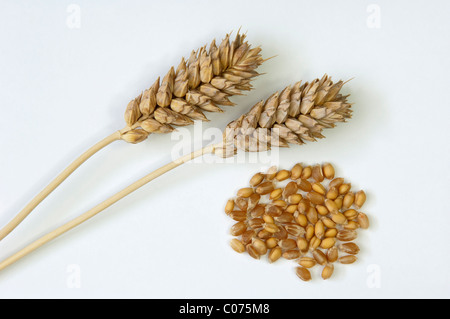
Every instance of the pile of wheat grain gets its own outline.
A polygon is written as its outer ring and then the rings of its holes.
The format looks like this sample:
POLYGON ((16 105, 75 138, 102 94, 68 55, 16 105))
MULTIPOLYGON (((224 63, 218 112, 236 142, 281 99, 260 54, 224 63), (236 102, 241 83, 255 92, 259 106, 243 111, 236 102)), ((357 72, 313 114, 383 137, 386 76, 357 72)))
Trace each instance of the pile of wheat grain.
POLYGON ((338 261, 342 264, 350 264, 356 262, 359 246, 353 242, 357 237, 357 230, 369 228, 368 216, 360 210, 366 199, 365 192, 361 190, 356 192, 351 191, 351 184, 340 177, 335 177, 334 166, 328 164, 307 166, 298 163, 290 170, 279 170, 273 166, 268 172, 255 174, 250 180, 249 187, 238 189, 237 196, 228 200, 224 211, 236 222, 231 228, 231 235, 238 237, 231 240, 230 244, 233 249, 240 253, 246 252, 252 257, 259 260, 261 256, 267 255, 270 262, 274 262, 281 258, 297 261, 299 265, 296 269, 297 276, 305 281, 311 280, 311 273, 309 269, 317 265, 323 266, 322 279, 329 279, 334 270, 334 262, 338 261))

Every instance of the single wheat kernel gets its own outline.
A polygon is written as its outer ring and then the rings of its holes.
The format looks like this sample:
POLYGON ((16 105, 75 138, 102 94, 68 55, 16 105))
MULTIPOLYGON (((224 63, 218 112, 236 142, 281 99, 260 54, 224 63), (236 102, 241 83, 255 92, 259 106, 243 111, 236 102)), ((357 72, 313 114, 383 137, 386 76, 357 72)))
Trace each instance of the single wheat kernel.
POLYGON ((296 269, 296 273, 299 278, 304 281, 310 281, 311 279, 311 274, 308 269, 307 269, 303 267, 297 267, 296 269))
POLYGON ((273 183, 270 181, 266 181, 268 182, 264 182, 258 185, 256 189, 256 193, 261 194, 259 195, 264 195, 268 194, 273 191, 274 187, 273 183))
POLYGON ((366 195, 364 191, 362 189, 355 194, 355 199, 354 204, 356 208, 360 209, 362 207, 366 200, 366 195))
POLYGON ((293 249, 297 247, 297 244, 295 240, 290 238, 288 238, 286 239, 281 240, 278 242, 278 246, 285 250, 288 250, 293 249))
POLYGON ((285 212, 280 215, 281 216, 275 217, 275 220, 280 223, 291 223, 294 219, 293 215, 291 213, 285 212))
POLYGON ((316 261, 314 258, 308 257, 301 257, 298 262, 299 264, 305 268, 311 268, 315 266, 317 262, 316 261))
POLYGON ((271 249, 277 246, 279 241, 277 238, 273 237, 266 239, 266 244, 267 248, 271 249))
POLYGON ((265 214, 262 217, 262 218, 266 224, 267 223, 274 224, 274 218, 272 216, 265 214))
POLYGON ((328 217, 324 217, 321 219, 324 224, 327 228, 334 228, 336 227, 336 223, 329 218, 328 217))
POLYGON ((248 221, 248 226, 253 229, 263 228, 264 220, 261 218, 254 218, 248 221))
POLYGON ((312 178, 317 182, 322 182, 324 179, 324 177, 322 169, 320 165, 314 165, 312 169, 312 178))
POLYGON ((296 180, 296 179, 300 178, 303 168, 301 164, 297 163, 299 164, 295 164, 291 170, 291 178, 292 180, 296 180))
POLYGON ((336 211, 337 212, 331 212, 331 219, 337 224, 343 225, 347 223, 347 220, 345 216, 341 213, 336 211))
POLYGON ((350 191, 351 187, 351 183, 344 183, 340 185, 338 189, 340 195, 345 194, 349 191, 350 191))
POLYGON ((297 183, 293 181, 292 181, 288 183, 283 190, 282 196, 285 198, 289 197, 289 196, 297 193, 298 189, 297 183))
POLYGON ((329 187, 331 187, 329 188, 334 187, 338 189, 344 182, 344 178, 334 178, 331 182, 330 180, 329 187))
POLYGON ((309 245, 309 249, 312 251, 316 249, 320 246, 321 242, 321 240, 315 236, 313 236, 310 241, 309 245))
POLYGON ((352 209, 349 209, 343 212, 343 213, 346 218, 351 220, 352 219, 356 218, 358 216, 358 212, 356 210, 352 209))
POLYGON ((261 173, 256 173, 250 180, 249 184, 253 187, 255 187, 261 183, 264 179, 264 175, 261 173))
POLYGON ((312 174, 312 168, 309 166, 305 167, 304 167, 301 174, 301 179, 305 179, 305 180, 310 178, 312 174))
POLYGON ((332 246, 334 247, 329 248, 327 252, 327 259, 329 263, 332 263, 338 260, 338 254, 339 256, 338 248, 336 246, 332 246))
POLYGON ((284 252, 283 251, 282 257, 289 260, 295 259, 299 258, 301 254, 299 250, 294 249, 292 250, 288 250, 284 252))
POLYGON ((326 198, 333 200, 335 200, 339 195, 338 189, 335 187, 331 187, 328 191, 326 195, 326 198))
POLYGON ((329 212, 327 208, 325 207, 327 206, 320 205, 316 205, 316 207, 315 207, 317 211, 320 215, 325 216, 329 214, 329 212))
POLYGON ((253 238, 252 243, 252 244, 256 251, 260 256, 265 255, 267 252, 267 247, 264 241, 260 239, 256 238, 253 238))
POLYGON ((312 191, 307 194, 307 196, 308 198, 312 204, 319 205, 320 203, 320 205, 324 204, 325 197, 321 194, 318 193, 314 191, 312 191))
POLYGON ((326 264, 327 260, 327 258, 326 256, 321 250, 317 249, 312 252, 314 258, 318 264, 322 265, 326 264))
POLYGON ((246 198, 250 197, 253 193, 253 188, 249 187, 245 187, 247 188, 242 188, 238 190, 237 195, 237 196, 246 198))
POLYGON ((338 259, 341 264, 351 264, 357 261, 357 257, 353 255, 345 255, 347 256, 343 256, 338 259))
POLYGON ((267 214, 273 217, 277 217, 279 216, 283 213, 283 209, 279 206, 275 205, 267 205, 265 210, 267 214))
POLYGON ((340 245, 339 246, 339 250, 346 253, 354 255, 358 254, 358 253, 360 250, 358 245, 352 242, 348 242, 350 243, 344 243, 340 245))
POLYGON ((243 211, 233 211, 229 213, 229 217, 236 221, 245 221, 247 218, 247 213, 243 211))
POLYGON ((258 205, 259 202, 261 197, 259 194, 253 193, 248 199, 247 211, 249 211, 251 210, 258 205))
POLYGON ((368 229, 370 225, 369 220, 367 215, 363 213, 359 213, 357 217, 357 221, 359 225, 362 229, 368 229))
POLYGON ((325 201, 325 205, 329 212, 334 213, 332 212, 336 212, 338 211, 338 207, 335 202, 336 201, 327 198, 325 201))
POLYGON ((256 205, 250 212, 250 214, 252 218, 256 218, 262 216, 265 212, 265 206, 261 205, 256 205))
POLYGON ((336 242, 335 238, 330 237, 323 239, 321 242, 320 247, 324 249, 328 249, 334 246, 336 242))
POLYGON ((306 213, 306 216, 309 222, 313 224, 317 223, 318 219, 318 214, 316 209, 312 206, 311 205, 306 213))
POLYGON ((339 231, 336 236, 337 239, 344 242, 351 241, 357 238, 357 232, 354 230, 350 230, 342 229, 344 230, 339 230, 339 231))
POLYGON ((275 247, 271 249, 268 256, 269 261, 272 263, 278 260, 282 255, 282 251, 280 247, 275 247))
POLYGON ((304 238, 300 237, 298 238, 297 239, 297 248, 302 252, 306 252, 308 249, 309 244, 307 240, 304 238))
POLYGON ((301 213, 297 213, 296 217, 295 218, 296 221, 300 226, 305 227, 308 225, 308 221, 306 216, 305 215, 301 213))
POLYGON ((349 221, 348 222, 348 223, 344 225, 344 229, 349 230, 355 230, 359 228, 360 226, 358 222, 351 220, 349 221))
POLYGON ((225 213, 227 213, 227 214, 231 212, 232 210, 233 212, 234 206, 234 200, 231 199, 227 201, 225 208, 225 213))
POLYGON ((241 235, 241 240, 244 245, 250 244, 252 240, 256 235, 256 234, 255 230, 251 229, 250 229, 246 231, 241 235))
POLYGON ((327 238, 332 238, 336 237, 336 236, 338 232, 338 230, 334 228, 331 228, 326 230, 324 236, 327 238))
POLYGON ((288 234, 285 228, 281 225, 278 226, 279 230, 279 231, 273 234, 273 238, 274 237, 280 240, 288 238, 288 234))
POLYGON ((308 199, 304 198, 298 203, 297 208, 297 210, 302 213, 304 213, 309 209, 310 205, 310 201, 308 199))
POLYGON ((285 212, 292 214, 294 214, 297 210, 297 205, 294 205, 292 204, 288 206, 287 207, 285 210, 285 212))
POLYGON ((301 236, 305 234, 305 229, 301 226, 295 223, 284 223, 284 226, 288 234, 289 234, 296 237, 301 236))
POLYGON ((312 240, 311 239, 314 235, 314 226, 310 224, 309 225, 308 224, 306 228, 305 239, 308 241, 312 240))
POLYGON ((256 259, 260 259, 260 256, 257 251, 255 247, 251 244, 247 244, 246 247, 247 252, 251 257, 256 259))
POLYGON ((265 230, 271 233, 275 233, 279 231, 279 230, 278 226, 272 223, 266 223, 264 227, 264 231, 265 230))
POLYGON ((325 233, 325 227, 322 221, 320 220, 319 219, 315 225, 315 236, 320 239, 322 239, 325 233))
POLYGON ((275 179, 277 179, 279 181, 283 181, 290 177, 290 171, 286 170, 281 170, 276 174, 275 179))
POLYGON ((344 197, 343 201, 342 208, 346 209, 350 208, 353 204, 355 199, 355 194, 352 192, 348 192, 344 197))
POLYGON ((271 203, 274 205, 279 207, 284 208, 288 205, 287 204, 284 200, 278 199, 279 200, 275 200, 271 203))
POLYGON ((329 279, 332 275, 334 270, 334 266, 331 264, 327 264, 323 269, 321 276, 325 280, 329 279))
POLYGON ((322 166, 322 171, 325 178, 330 179, 330 180, 334 178, 335 172, 334 167, 329 163, 327 163, 322 166))
POLYGON ((235 205, 239 207, 241 210, 246 211, 248 207, 248 199, 243 197, 237 197, 235 200, 235 205))
POLYGON ((312 186, 310 182, 308 180, 301 178, 297 183, 299 189, 305 192, 308 192, 312 190, 312 186))
POLYGON ((322 194, 320 195, 324 195, 326 194, 326 190, 324 186, 318 182, 316 182, 312 184, 312 190, 313 190, 317 193, 322 194))
POLYGON ((258 238, 266 240, 267 239, 273 236, 273 233, 268 231, 264 229, 263 229, 259 231, 257 235, 258 237, 258 238))
POLYGON ((247 225, 242 221, 240 221, 233 225, 230 230, 231 235, 236 236, 238 236, 245 232, 247 229, 247 225))
POLYGON ((290 195, 287 199, 288 203, 291 204, 296 204, 300 203, 300 202, 302 199, 302 195, 300 194, 292 194, 294 195, 290 195))
POLYGON ((338 196, 334 201, 336 205, 339 210, 342 208, 343 198, 342 194, 341 196, 338 196))
POLYGON ((271 167, 270 167, 266 173, 265 178, 270 181, 274 179, 278 171, 278 167, 277 166, 273 166, 271 167))
POLYGON ((242 253, 246 251, 244 244, 239 240, 235 238, 230 241, 230 245, 232 249, 239 253, 242 253))

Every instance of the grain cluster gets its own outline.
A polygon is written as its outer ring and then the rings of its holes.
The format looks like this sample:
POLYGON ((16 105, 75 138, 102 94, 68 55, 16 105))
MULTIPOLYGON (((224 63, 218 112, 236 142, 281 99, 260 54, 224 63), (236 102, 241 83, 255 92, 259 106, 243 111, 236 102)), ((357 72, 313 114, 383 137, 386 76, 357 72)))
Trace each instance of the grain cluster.
POLYGON ((231 248, 240 253, 247 253, 256 260, 265 255, 272 264, 281 258, 297 261, 296 275, 305 282, 312 279, 310 269, 316 266, 322 267, 321 277, 326 280, 332 276, 335 263, 351 264, 357 261, 357 255, 360 249, 354 241, 357 237, 359 229, 366 229, 370 226, 368 216, 360 210, 367 199, 364 190, 352 191, 351 183, 340 177, 336 177, 334 168, 330 163, 311 165, 305 165, 298 163, 288 170, 271 167, 267 172, 255 174, 249 181, 249 186, 238 190, 236 196, 228 200, 225 206, 225 213, 235 221, 230 230, 231 235, 236 236, 230 241, 231 248))

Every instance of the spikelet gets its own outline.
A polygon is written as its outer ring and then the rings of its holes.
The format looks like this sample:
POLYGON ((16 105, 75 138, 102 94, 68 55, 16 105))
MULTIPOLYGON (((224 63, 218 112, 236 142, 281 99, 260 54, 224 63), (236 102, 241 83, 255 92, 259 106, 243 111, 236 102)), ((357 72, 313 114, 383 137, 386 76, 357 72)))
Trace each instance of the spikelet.
POLYGON ((320 79, 316 79, 309 83, 297 83, 271 95, 266 101, 261 101, 253 106, 250 111, 227 125, 224 134, 223 148, 216 148, 215 154, 225 157, 233 156, 239 148, 245 151, 267 151, 271 146, 282 147, 287 147, 291 144, 303 144, 307 141, 314 141, 324 137, 321 132, 325 128, 333 128, 337 122, 344 122, 352 116, 351 104, 347 102, 347 97, 339 93, 345 82, 341 80, 334 84, 329 76, 325 75, 320 79))
POLYGON ((123 132, 122 139, 131 143, 138 143, 146 139, 150 133, 167 133, 173 131, 175 126, 183 126, 193 124, 193 120, 208 121, 204 112, 222 112, 221 106, 230 106, 235 105, 229 99, 230 97, 252 89, 251 80, 259 74, 254 70, 264 62, 260 54, 261 48, 253 48, 245 41, 245 35, 238 32, 234 40, 230 41, 230 37, 228 33, 218 48, 214 39, 207 50, 205 46, 196 51, 193 51, 187 61, 183 57, 176 70, 172 67, 162 80, 158 78, 153 85, 129 103, 125 112, 125 119, 128 129, 123 132))

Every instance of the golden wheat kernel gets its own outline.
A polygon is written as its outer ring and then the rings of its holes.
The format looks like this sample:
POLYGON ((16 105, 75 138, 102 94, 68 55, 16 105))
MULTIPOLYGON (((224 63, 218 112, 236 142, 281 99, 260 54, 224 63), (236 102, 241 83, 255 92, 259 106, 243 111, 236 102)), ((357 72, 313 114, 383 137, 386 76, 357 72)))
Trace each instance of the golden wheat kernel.
POLYGON ((287 183, 283 190, 282 196, 283 195, 284 198, 290 197, 289 196, 297 193, 298 189, 297 183, 294 181, 290 181, 292 182, 287 183))
POLYGON ((320 239, 322 239, 325 233, 325 227, 322 221, 320 220, 319 219, 315 225, 315 236, 320 239))
POLYGON ((351 264, 357 261, 357 257, 353 255, 345 255, 347 256, 343 256, 338 259, 341 264, 351 264))
POLYGON ((326 264, 327 260, 327 258, 326 256, 321 250, 317 249, 312 252, 314 258, 318 264, 322 265, 326 264))
POLYGON ((338 230, 334 228, 330 228, 325 231, 324 237, 329 238, 333 238, 337 236, 338 230))
POLYGON ((336 187, 332 187, 327 191, 326 198, 328 199, 335 200, 339 195, 338 189, 336 187))
POLYGON ((270 181, 274 179, 278 171, 278 170, 277 166, 273 166, 269 168, 265 175, 265 178, 270 181))
POLYGON ((246 231, 241 235, 241 240, 244 245, 251 243, 252 239, 252 238, 256 236, 256 234, 255 230, 251 229, 250 229, 246 231))
POLYGON ((349 230, 355 230, 359 228, 360 226, 358 222, 351 220, 349 221, 348 222, 348 223, 344 225, 344 229, 349 230))
POLYGON ((312 186, 310 182, 308 180, 304 179, 300 179, 297 183, 298 188, 303 191, 306 192, 308 192, 312 190, 312 186))
POLYGON ((327 206, 320 205, 316 205, 315 207, 318 213, 319 214, 323 216, 325 216, 329 214, 329 212, 327 208, 325 207, 327 206))
POLYGON ((315 181, 320 183, 321 182, 325 179, 324 178, 321 166, 319 165, 314 165, 312 168, 312 177, 315 181))
POLYGON ((339 230, 339 231, 336 236, 337 239, 341 241, 351 241, 357 238, 357 232, 354 230, 350 230, 342 229, 344 230, 339 230))
POLYGON ((275 205, 271 204, 273 205, 267 205, 266 208, 266 213, 271 216, 273 217, 277 217, 279 216, 283 213, 283 209, 279 206, 275 205))
POLYGON ((270 181, 266 181, 268 182, 264 182, 258 185, 256 189, 256 193, 261 194, 259 195, 264 195, 268 194, 274 190, 274 186, 272 182, 270 181))
POLYGON ((258 259, 260 259, 260 256, 257 251, 255 247, 251 244, 247 244, 246 246, 246 250, 249 255, 253 258, 258 259))
POLYGON ((284 200, 278 199, 279 200, 275 200, 271 203, 274 205, 279 207, 284 208, 288 205, 284 200))
POLYGON ((274 218, 272 216, 265 214, 266 215, 262 215, 264 216, 262 217, 265 223, 269 223, 274 224, 274 218))
POLYGON ((351 184, 349 183, 344 183, 340 185, 338 189, 339 193, 339 194, 343 195, 347 194, 348 190, 349 192, 351 188, 351 184))
POLYGON ((344 178, 335 178, 331 181, 330 182, 328 186, 331 188, 334 187, 337 189, 339 189, 340 185, 342 185, 344 182, 344 178))
POLYGON ((343 198, 343 196, 338 196, 334 201, 336 205, 339 210, 342 208, 343 198))
POLYGON ((298 259, 299 258, 301 254, 299 250, 293 249, 292 250, 288 250, 284 252, 283 251, 282 257, 289 260, 296 259, 298 259))
POLYGON ((291 223, 294 219, 293 215, 287 212, 285 212, 280 215, 281 216, 275 217, 275 220, 280 223, 291 223))
POLYGON ((362 189, 355 194, 355 199, 354 204, 356 208, 360 209, 364 204, 366 200, 366 195, 364 191, 362 189))
POLYGON ((279 241, 277 238, 273 237, 266 239, 266 244, 267 248, 271 249, 277 246, 279 241))
POLYGON ((354 255, 358 254, 358 253, 360 250, 359 246, 356 244, 352 242, 347 242, 349 243, 344 243, 340 245, 339 246, 339 250, 346 253, 354 255))
POLYGON ((271 200, 275 200, 279 199, 282 195, 282 189, 278 188, 279 189, 274 189, 270 194, 270 198, 271 200))
POLYGON ((288 234, 286 230, 282 225, 278 225, 279 231, 273 234, 272 233, 273 237, 274 237, 280 240, 288 238, 288 234))
POLYGON ((331 263, 332 263, 338 260, 339 252, 338 253, 338 249, 335 245, 327 250, 327 254, 326 254, 328 262, 331 263))
POLYGON ((326 190, 324 186, 320 183, 318 182, 316 182, 312 184, 312 190, 319 194, 324 195, 326 194, 326 190))
POLYGON ((309 199, 311 203, 316 205, 320 205, 324 204, 325 198, 323 195, 318 193, 314 191, 312 191, 307 194, 307 198, 309 199))
POLYGON ((336 242, 335 238, 331 237, 330 237, 323 239, 321 242, 320 247, 324 249, 328 249, 334 246, 336 242))
POLYGON ((252 240, 252 244, 255 249, 260 256, 265 255, 267 252, 267 247, 264 241, 258 238, 253 238, 252 240))
POLYGON ((311 274, 308 269, 307 269, 303 267, 297 267, 296 269, 296 273, 299 278, 304 281, 310 281, 311 279, 311 274))
POLYGON ((298 164, 295 164, 291 170, 291 178, 292 180, 296 180, 296 179, 300 178, 303 168, 301 164, 297 163, 298 164))
POLYGON ((336 211, 337 212, 331 212, 331 219, 337 224, 343 225, 347 223, 347 220, 345 216, 341 213, 336 211))
POLYGON ((271 249, 268 255, 268 258, 271 263, 272 263, 278 260, 282 255, 282 251, 280 247, 275 247, 271 249))
POLYGON ((336 223, 333 221, 328 217, 324 217, 321 219, 324 224, 327 228, 332 228, 333 230, 336 226, 336 223))
POLYGON ((248 226, 253 229, 263 228, 264 220, 261 218, 253 218, 248 221, 248 226))
POLYGON ((275 233, 279 231, 279 230, 278 226, 273 223, 266 223, 264 227, 264 231, 265 230, 271 233, 275 233))
POLYGON ((297 247, 297 244, 295 240, 290 238, 286 238, 288 239, 283 239, 278 242, 278 246, 282 248, 284 250, 288 250, 293 249, 297 247))
POLYGON ((332 212, 336 212, 338 211, 338 207, 335 202, 334 200, 330 199, 327 198, 325 201, 325 205, 329 212, 334 213, 332 212))
POLYGON ((297 210, 302 213, 304 213, 309 209, 310 205, 310 201, 308 199, 304 198, 298 203, 297 208, 297 210))
POLYGON ((357 217, 357 221, 359 225, 362 229, 368 229, 370 225, 370 223, 368 217, 365 213, 359 213, 357 217))
POLYGON ((349 192, 344 196, 343 201, 342 208, 346 209, 350 208, 353 204, 355 198, 355 194, 353 192, 349 192))
POLYGON ((260 173, 256 173, 250 180, 249 185, 250 183, 250 186, 254 187, 260 184, 264 179, 264 174, 260 173))
POLYGON ((357 217, 358 216, 358 212, 356 210, 352 209, 349 209, 343 212, 344 216, 348 219, 353 219, 357 217))
POLYGON ((305 180, 310 178, 312 174, 312 168, 309 166, 307 166, 303 168, 301 175, 301 179, 305 179, 305 180))
POLYGON ((273 233, 268 231, 264 229, 263 229, 259 231, 257 235, 258 238, 266 240, 267 239, 273 236, 273 233))
POLYGON ((288 203, 291 204, 296 204, 300 203, 300 202, 302 199, 302 195, 300 194, 292 194, 294 195, 290 195, 287 199, 288 203))
POLYGON ((229 217, 236 221, 245 221, 247 218, 247 213, 243 211, 233 211, 229 213, 229 217))
POLYGON ((322 166, 322 172, 324 177, 331 180, 332 179, 333 179, 335 174, 335 170, 333 166, 329 163, 327 163, 322 166))
POLYGON ((241 210, 246 211, 248 207, 248 199, 243 197, 237 197, 235 200, 235 205, 239 207, 241 210))
POLYGON ((306 228, 305 239, 309 241, 311 240, 311 239, 314 235, 314 226, 310 224, 309 225, 308 224, 306 228))
POLYGON ((311 268, 315 266, 317 262, 316 261, 314 258, 308 257, 301 257, 298 262, 298 264, 306 268, 311 268))
POLYGON ((231 235, 236 236, 238 236, 245 232, 247 229, 247 225, 242 221, 240 221, 233 225, 230 230, 231 235))
POLYGON ((309 249, 312 251, 316 249, 320 246, 321 242, 321 240, 315 236, 313 236, 310 241, 309 245, 309 249))
POLYGON ((296 221, 300 226, 305 227, 308 225, 308 221, 306 216, 304 214, 300 213, 299 212, 295 218, 296 221))
POLYGON ((253 209, 259 202, 261 198, 260 194, 254 193, 250 195, 248 199, 248 209, 253 209))
POLYGON ((296 242, 297 244, 297 248, 302 252, 306 252, 308 249, 309 244, 307 240, 305 238, 301 237, 299 237, 296 242))
POLYGON ((295 237, 301 236, 305 234, 305 229, 301 226, 296 223, 284 223, 284 227, 287 233, 295 237))
POLYGON ((313 224, 317 223, 318 219, 318 214, 316 208, 312 206, 311 205, 306 213, 306 216, 309 222, 313 224))
POLYGON ((324 267, 321 275, 324 280, 325 280, 329 279, 332 275, 334 270, 334 266, 331 264, 329 264, 324 267))
POLYGON ((290 176, 290 171, 286 170, 281 170, 276 174, 275 179, 279 181, 283 181, 289 178, 290 176))
POLYGON ((239 240, 235 238, 230 241, 230 245, 232 249, 239 253, 241 253, 245 252, 245 247, 243 243, 239 240))
POLYGON ((253 218, 261 217, 265 212, 265 206, 261 205, 256 205, 250 212, 250 216, 253 218))
POLYGON ((225 206, 225 213, 227 213, 227 214, 231 212, 232 210, 233 212, 234 206, 234 201, 235 200, 232 199, 228 200, 225 206))
POLYGON ((292 214, 294 214, 297 210, 297 205, 292 204, 290 205, 285 208, 285 212, 292 214))
POLYGON ((246 198, 251 197, 249 196, 253 194, 253 188, 249 187, 245 187, 247 188, 242 188, 238 190, 237 195, 237 196, 246 198))

